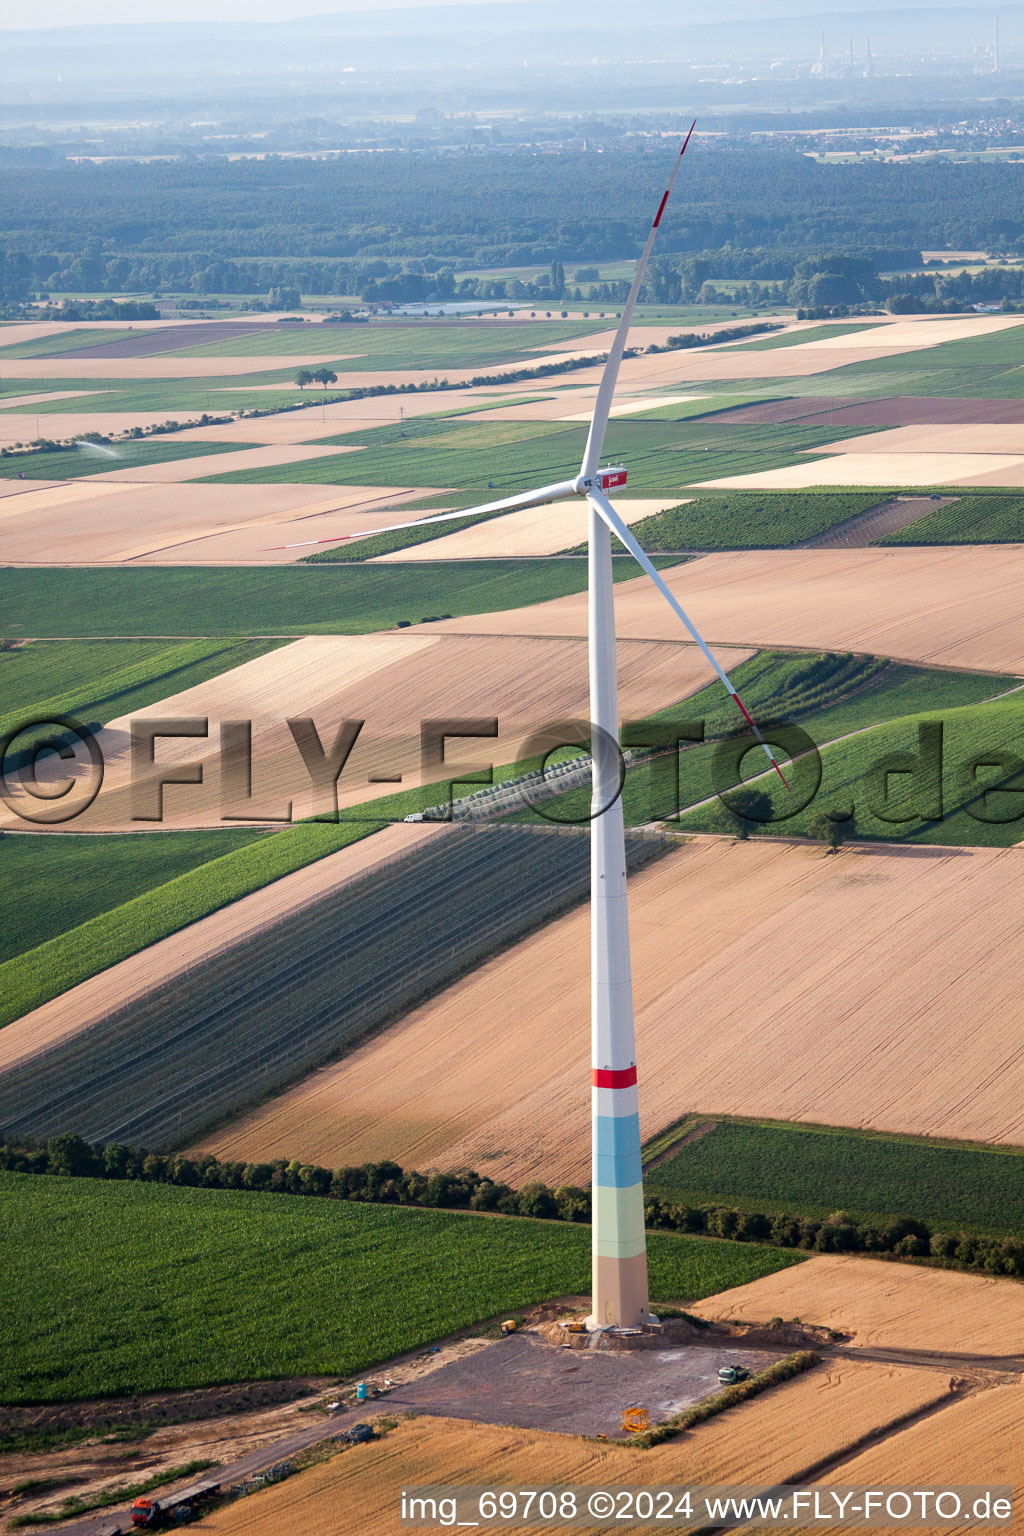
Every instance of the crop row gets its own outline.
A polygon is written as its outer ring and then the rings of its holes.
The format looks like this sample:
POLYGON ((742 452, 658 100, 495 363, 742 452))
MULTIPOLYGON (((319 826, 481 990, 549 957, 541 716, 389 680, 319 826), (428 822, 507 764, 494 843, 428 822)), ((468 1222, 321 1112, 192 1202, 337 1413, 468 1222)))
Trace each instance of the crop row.
MULTIPOLYGON (((143 1140, 150 1145, 171 1145, 310 1069, 482 958, 586 895, 590 851, 586 837, 492 828, 452 830, 428 841, 326 898, 247 939, 5 1075, 0 1086, 0 1123, 14 1135, 45 1136, 69 1129, 95 1140, 143 1140)), ((636 838, 630 848, 632 865, 660 851, 659 843, 636 838)))
POLYGON ((1018 494, 967 495, 936 509, 923 518, 877 541, 881 545, 909 545, 1018 543, 1024 540, 1024 497, 1018 494))
POLYGON ((842 1209, 856 1219, 882 1219, 907 1212, 934 1225, 1024 1235, 1024 1155, 1018 1151, 943 1144, 836 1129, 723 1120, 709 1132, 679 1146, 678 1150, 646 1175, 648 1191, 667 1199, 706 1204, 709 1200, 761 1210, 784 1210, 820 1217, 842 1209))

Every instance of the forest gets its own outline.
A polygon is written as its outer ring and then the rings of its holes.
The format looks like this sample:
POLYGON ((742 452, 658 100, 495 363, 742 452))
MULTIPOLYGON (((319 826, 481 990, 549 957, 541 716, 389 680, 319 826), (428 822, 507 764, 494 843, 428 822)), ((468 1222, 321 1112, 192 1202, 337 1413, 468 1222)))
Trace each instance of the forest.
MULTIPOLYGON (((351 154, 333 160, 188 158, 156 162, 72 163, 7 169, 7 248, 0 275, 5 299, 17 302, 33 291, 106 292, 186 289, 198 293, 263 292, 280 283, 319 293, 371 292, 373 284, 411 274, 442 297, 453 295, 459 274, 475 268, 617 259, 635 254, 669 167, 664 147, 631 150, 493 153, 351 154)), ((1024 166, 1015 164, 895 163, 824 164, 789 147, 716 146, 697 140, 682 196, 666 215, 661 253, 652 271, 652 296, 665 301, 694 297, 706 280, 725 277, 790 283, 808 256, 839 250, 876 268, 901 265, 925 248, 1024 250, 1024 166)), ((794 301, 815 303, 809 291, 794 301)))

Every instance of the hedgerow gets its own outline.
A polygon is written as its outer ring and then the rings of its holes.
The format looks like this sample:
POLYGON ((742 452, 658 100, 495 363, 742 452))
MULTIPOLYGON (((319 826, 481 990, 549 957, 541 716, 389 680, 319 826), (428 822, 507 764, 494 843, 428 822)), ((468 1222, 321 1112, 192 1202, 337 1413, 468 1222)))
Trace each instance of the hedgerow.
POLYGON ((812 1351, 800 1351, 787 1356, 741 1382, 735 1383, 689 1407, 671 1418, 636 1436, 632 1443, 646 1449, 677 1437, 688 1429, 764 1392, 806 1371, 819 1362, 820 1357, 812 1351))
MULTIPOLYGON (((472 1171, 420 1173, 388 1160, 332 1169, 280 1158, 269 1162, 222 1161, 208 1152, 195 1157, 180 1152, 158 1153, 119 1144, 91 1145, 70 1132, 40 1145, 0 1143, 0 1171, 285 1194, 354 1202, 468 1210, 585 1224, 591 1220, 590 1190, 566 1185, 554 1188, 536 1180, 517 1189, 472 1171)), ((1024 1240, 933 1232, 927 1223, 909 1216, 897 1216, 878 1224, 862 1223, 839 1211, 822 1220, 805 1216, 748 1212, 721 1206, 690 1206, 647 1195, 644 1206, 647 1229, 822 1253, 863 1253, 890 1258, 939 1260, 944 1266, 1024 1278, 1024 1240)))

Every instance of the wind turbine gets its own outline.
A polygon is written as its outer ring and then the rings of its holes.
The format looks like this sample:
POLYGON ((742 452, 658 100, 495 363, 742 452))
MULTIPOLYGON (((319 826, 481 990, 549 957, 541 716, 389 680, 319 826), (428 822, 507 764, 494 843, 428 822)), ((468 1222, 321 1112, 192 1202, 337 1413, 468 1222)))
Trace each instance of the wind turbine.
POLYGON ((621 801, 618 744, 619 726, 611 542, 613 532, 660 591, 722 681, 784 783, 781 768, 731 682, 694 625, 605 494, 628 482, 625 468, 599 468, 602 450, 626 339, 658 227, 695 125, 686 137, 652 223, 601 378, 580 472, 575 478, 469 509, 311 543, 330 543, 490 513, 505 513, 551 503, 576 494, 588 501, 589 669, 592 732, 591 905, 592 1121, 592 1218, 593 1308, 588 1328, 641 1327, 650 1317, 647 1275, 627 896, 624 815, 621 801))

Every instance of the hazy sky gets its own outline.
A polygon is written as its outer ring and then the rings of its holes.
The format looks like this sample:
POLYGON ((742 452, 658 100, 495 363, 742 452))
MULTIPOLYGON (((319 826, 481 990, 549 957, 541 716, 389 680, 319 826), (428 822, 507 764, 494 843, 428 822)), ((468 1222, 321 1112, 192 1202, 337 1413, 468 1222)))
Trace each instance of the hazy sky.
MULTIPOLYGON (((12 0, 0 12, 0 28, 14 29, 85 25, 101 23, 184 21, 278 21, 317 14, 390 9, 416 5, 445 3, 445 0, 150 0, 142 7, 134 0, 49 0, 45 7, 37 7, 22 0, 12 0)), ((487 4, 492 0, 458 0, 458 3, 487 4)))

